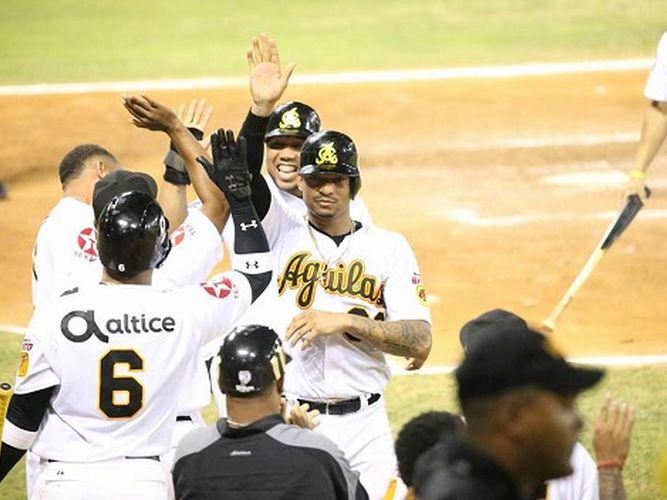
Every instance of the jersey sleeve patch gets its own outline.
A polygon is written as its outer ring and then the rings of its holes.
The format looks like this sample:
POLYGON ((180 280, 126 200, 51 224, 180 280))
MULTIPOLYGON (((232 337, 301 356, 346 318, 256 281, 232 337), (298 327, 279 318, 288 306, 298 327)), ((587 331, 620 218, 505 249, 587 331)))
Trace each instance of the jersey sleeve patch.
POLYGON ((218 276, 220 277, 215 277, 211 280, 201 283, 200 286, 210 295, 219 299, 224 299, 233 293, 235 298, 238 294, 238 292, 231 279, 226 276, 218 276))
POLYGON ((427 294, 425 287, 422 285, 417 285, 416 288, 416 293, 420 303, 427 307, 428 307, 428 303, 427 294))

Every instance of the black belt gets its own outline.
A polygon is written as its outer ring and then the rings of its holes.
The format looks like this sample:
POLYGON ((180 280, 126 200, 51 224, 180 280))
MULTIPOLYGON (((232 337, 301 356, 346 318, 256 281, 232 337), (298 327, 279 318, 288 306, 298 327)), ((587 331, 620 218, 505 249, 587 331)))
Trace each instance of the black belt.
MULTIPOLYGON (((347 414, 359 411, 362 406, 362 399, 360 397, 352 399, 339 401, 326 402, 298 399, 299 404, 308 404, 311 410, 316 409, 322 414, 339 415, 347 414)), ((378 401, 382 395, 378 393, 374 393, 367 398, 367 405, 369 406, 378 401)))
POLYGON ((178 415, 176 418, 177 423, 178 422, 183 421, 193 421, 192 417, 188 415, 178 415))
MULTIPOLYGON (((145 459, 149 460, 160 461, 160 457, 156 455, 152 456, 124 456, 123 458, 127 460, 145 459)), ((49 463, 58 462, 62 462, 62 461, 51 459, 47 459, 48 464, 49 463)), ((93 463, 95 462, 91 462, 91 464, 93 463)))

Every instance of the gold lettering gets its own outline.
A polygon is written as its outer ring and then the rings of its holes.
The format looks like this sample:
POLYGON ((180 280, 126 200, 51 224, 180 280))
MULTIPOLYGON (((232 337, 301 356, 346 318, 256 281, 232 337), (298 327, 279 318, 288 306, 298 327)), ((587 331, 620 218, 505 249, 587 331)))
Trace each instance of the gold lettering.
POLYGON ((315 299, 318 282, 324 290, 335 295, 360 298, 379 307, 384 307, 384 284, 376 277, 365 273, 365 267, 363 261, 355 259, 347 265, 343 262, 338 262, 334 268, 328 268, 326 263, 311 258, 310 252, 299 252, 290 257, 284 267, 284 272, 278 277, 278 292, 280 296, 288 289, 297 289, 296 301, 298 306, 303 309, 311 307, 315 299))

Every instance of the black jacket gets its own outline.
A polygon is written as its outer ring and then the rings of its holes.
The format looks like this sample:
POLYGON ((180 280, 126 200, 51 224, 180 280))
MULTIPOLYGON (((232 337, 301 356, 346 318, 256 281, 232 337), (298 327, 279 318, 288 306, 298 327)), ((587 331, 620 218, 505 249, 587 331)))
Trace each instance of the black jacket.
POLYGON ((358 473, 351 470, 341 451, 327 438, 315 432, 284 423, 280 415, 275 414, 264 418, 244 428, 230 428, 223 418, 213 425, 191 432, 181 442, 176 453, 173 476, 176 498, 184 500, 197 499, 368 499, 367 494, 359 482, 358 473))

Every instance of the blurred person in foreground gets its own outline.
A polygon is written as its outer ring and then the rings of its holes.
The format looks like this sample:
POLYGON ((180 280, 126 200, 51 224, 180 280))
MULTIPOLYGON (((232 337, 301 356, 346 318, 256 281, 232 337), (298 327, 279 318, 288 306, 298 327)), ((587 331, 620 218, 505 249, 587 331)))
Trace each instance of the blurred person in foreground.
POLYGON ((486 313, 468 323, 469 327, 485 331, 486 335, 477 335, 475 349, 470 349, 456 371, 459 402, 467 424, 467 433, 464 439, 452 439, 443 448, 438 459, 443 464, 434 468, 415 489, 418 499, 490 499, 525 500, 538 498, 544 481, 569 475, 573 471, 570 458, 584 424, 575 403, 580 392, 597 384, 604 374, 600 370, 576 366, 567 362, 544 335, 529 327, 523 319, 507 311, 495 310, 486 313))

